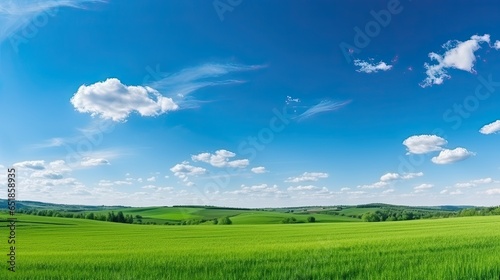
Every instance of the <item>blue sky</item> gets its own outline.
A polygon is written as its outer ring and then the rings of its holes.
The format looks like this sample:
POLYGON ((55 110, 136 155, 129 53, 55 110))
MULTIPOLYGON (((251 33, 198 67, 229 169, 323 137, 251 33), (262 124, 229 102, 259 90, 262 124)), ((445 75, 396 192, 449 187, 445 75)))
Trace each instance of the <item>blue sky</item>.
POLYGON ((500 40, 500 29, 494 20, 500 12, 500 5, 495 0, 471 4, 467 1, 286 1, 113 1, 69 0, 31 1, 0 1, 0 162, 3 178, 8 167, 16 166, 19 177, 17 198, 45 202, 142 206, 155 205, 195 204, 250 207, 355 204, 378 202, 413 205, 435 205, 450 204, 497 205, 500 197, 500 40))

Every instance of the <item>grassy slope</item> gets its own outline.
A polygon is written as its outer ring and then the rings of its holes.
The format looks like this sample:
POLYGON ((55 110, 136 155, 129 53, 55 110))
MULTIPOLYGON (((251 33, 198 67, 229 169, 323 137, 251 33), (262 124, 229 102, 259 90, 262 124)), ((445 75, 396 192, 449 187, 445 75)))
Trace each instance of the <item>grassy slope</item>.
MULTIPOLYGON (((496 279, 500 276, 500 259, 497 254, 500 250, 500 220, 499 216, 375 223, 296 224, 209 226, 152 226, 119 224, 84 220, 20 215, 17 233, 18 272, 11 274, 4 268, 0 270, 0 279, 242 279, 496 279)), ((5 222, 0 222, 0 228, 5 230, 5 222)))
MULTIPOLYGON (((347 217, 324 214, 285 213, 277 211, 238 210, 228 209, 213 209, 181 207, 148 207, 144 208, 115 209, 114 212, 121 211, 125 214, 140 215, 143 217, 143 222, 152 221, 162 224, 168 221, 175 222, 192 219, 206 219, 206 220, 228 216, 230 217, 234 224, 274 224, 281 223, 284 218, 290 217, 294 217, 299 221, 305 222, 308 216, 314 216, 318 222, 337 222, 360 221, 357 219, 347 217)), ((93 211, 96 213, 106 214, 111 210, 104 210, 102 211, 93 211)))

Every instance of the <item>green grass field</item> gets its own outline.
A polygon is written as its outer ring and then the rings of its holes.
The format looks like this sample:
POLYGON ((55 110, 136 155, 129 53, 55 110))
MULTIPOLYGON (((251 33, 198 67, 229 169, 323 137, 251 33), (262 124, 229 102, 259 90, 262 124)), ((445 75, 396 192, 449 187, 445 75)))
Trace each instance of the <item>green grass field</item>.
MULTIPOLYGON (((17 271, 11 274, 7 269, 7 244, 2 245, 3 267, 0 273, 0 279, 234 279, 493 279, 498 280, 500 276, 500 217, 496 216, 374 223, 362 222, 240 225, 212 226, 173 226, 120 224, 87 220, 18 215, 17 242, 17 271)), ((7 236, 6 222, 1 222, 2 235, 7 236)), ((250 215, 238 218, 253 220, 250 215)), ((2 214, 3 221, 7 216, 2 214)))

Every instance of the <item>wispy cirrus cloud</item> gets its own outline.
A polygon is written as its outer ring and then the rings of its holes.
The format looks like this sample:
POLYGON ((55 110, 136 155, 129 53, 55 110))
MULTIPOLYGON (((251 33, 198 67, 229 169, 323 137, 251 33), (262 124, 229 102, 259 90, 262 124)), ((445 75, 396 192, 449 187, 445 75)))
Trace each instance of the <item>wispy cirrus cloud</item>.
POLYGON ((172 97, 181 108, 196 107, 201 101, 191 99, 186 97, 199 89, 209 87, 236 84, 247 82, 244 80, 231 77, 231 74, 242 72, 253 71, 268 67, 265 65, 245 65, 239 64, 208 63, 197 66, 186 68, 176 73, 160 73, 156 75, 157 80, 146 85, 160 91, 167 96, 172 97))
POLYGON ((107 2, 103 0, 2 0, 0 3, 0 43, 2 42, 27 26, 39 15, 45 13, 49 13, 53 15, 55 9, 62 7, 78 8, 80 9, 84 8, 84 3, 99 2, 107 2))
POLYGON ((308 108, 307 110, 296 117, 297 122, 298 121, 302 121, 306 119, 310 118, 318 114, 328 112, 335 111, 340 109, 351 103, 351 100, 345 101, 341 101, 337 102, 330 100, 324 100, 319 103, 313 106, 308 108))

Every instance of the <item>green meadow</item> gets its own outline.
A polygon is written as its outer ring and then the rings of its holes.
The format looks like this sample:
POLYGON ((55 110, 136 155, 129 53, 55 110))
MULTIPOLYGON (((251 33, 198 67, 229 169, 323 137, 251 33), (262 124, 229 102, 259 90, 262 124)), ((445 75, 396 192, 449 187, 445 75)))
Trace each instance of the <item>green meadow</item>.
MULTIPOLYGON (((472 217, 374 223, 358 222, 330 222, 286 224, 271 224, 267 223, 290 214, 253 211, 233 216, 233 225, 194 225, 178 226, 123 224, 82 219, 18 215, 16 247, 17 258, 16 273, 7 271, 7 244, 2 245, 4 259, 0 279, 236 279, 496 279, 500 279, 500 216, 472 217)), ((150 216, 159 219, 183 219, 187 215, 208 217, 211 210, 181 209, 166 213, 159 208, 143 209, 139 212, 145 216, 144 211, 151 211, 150 216)), ((0 214, 2 235, 7 236, 6 222, 7 214, 0 214)), ((333 215, 333 219, 350 219, 333 215)), ((319 215, 315 215, 318 220, 323 218, 319 215)))

